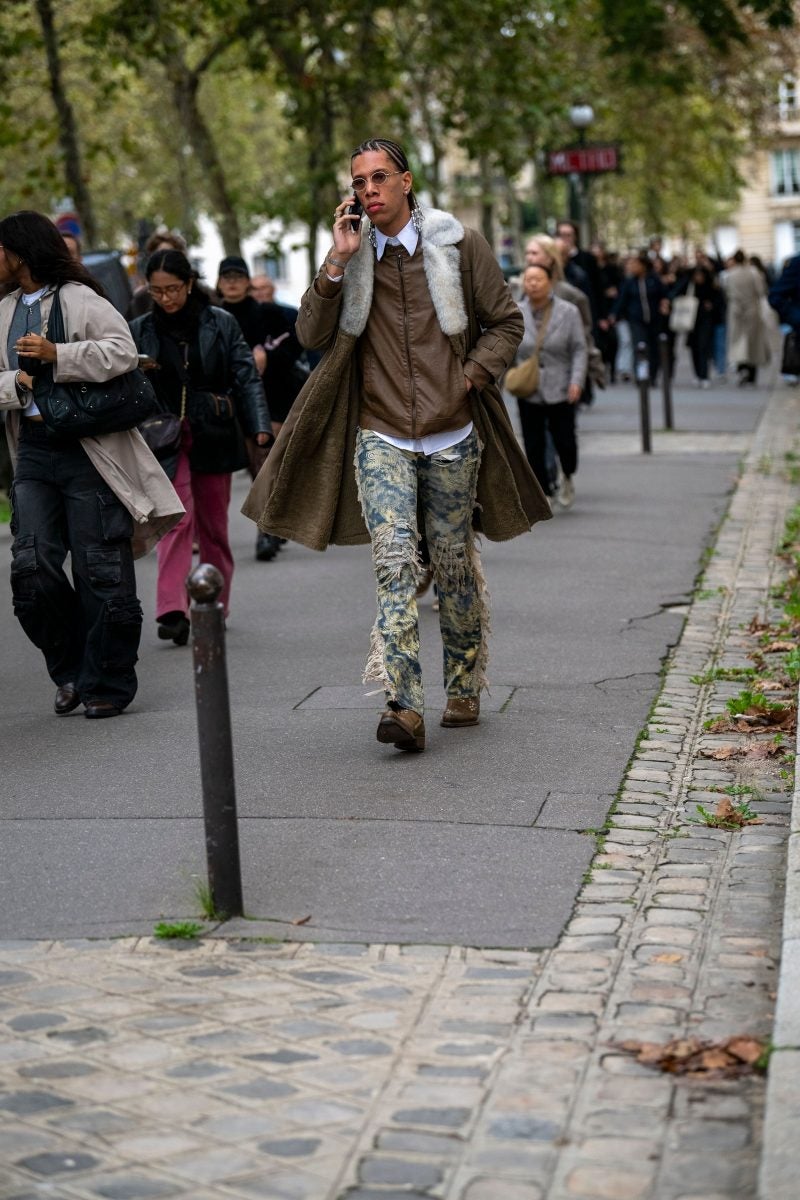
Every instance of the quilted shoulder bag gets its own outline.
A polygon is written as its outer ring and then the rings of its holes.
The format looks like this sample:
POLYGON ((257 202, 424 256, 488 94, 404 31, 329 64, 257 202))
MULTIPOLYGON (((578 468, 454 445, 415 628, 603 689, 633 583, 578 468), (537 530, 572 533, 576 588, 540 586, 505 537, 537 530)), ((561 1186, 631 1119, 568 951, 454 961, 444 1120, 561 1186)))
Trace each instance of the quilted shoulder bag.
MULTIPOLYGON (((142 370, 138 368, 103 382, 64 382, 54 380, 53 364, 48 364, 35 378, 34 397, 48 432, 58 436, 89 437, 132 429, 158 407, 155 392, 142 370)), ((60 287, 54 293, 48 322, 42 333, 53 343, 63 343, 67 341, 60 299, 60 287)))

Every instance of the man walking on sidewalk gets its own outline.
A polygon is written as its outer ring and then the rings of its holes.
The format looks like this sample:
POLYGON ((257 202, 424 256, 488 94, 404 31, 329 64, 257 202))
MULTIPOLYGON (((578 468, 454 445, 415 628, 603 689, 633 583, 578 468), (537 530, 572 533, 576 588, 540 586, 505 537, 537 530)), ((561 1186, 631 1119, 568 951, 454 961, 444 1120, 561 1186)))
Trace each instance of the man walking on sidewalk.
POLYGON ((416 591, 420 575, 418 511, 422 516, 439 597, 447 704, 440 722, 447 727, 477 725, 487 657, 488 599, 473 530, 476 507, 486 536, 504 541, 551 515, 513 434, 495 384, 513 359, 522 334, 522 320, 496 261, 484 239, 444 211, 421 209, 414 196, 409 165, 401 146, 382 138, 363 142, 352 155, 353 193, 334 210, 333 246, 301 304, 296 333, 306 348, 328 351, 300 397, 243 510, 265 528, 322 549, 330 541, 350 543, 371 539, 379 605, 365 677, 382 681, 388 704, 378 726, 377 739, 403 750, 422 750, 425 745, 416 591), (358 199, 368 220, 349 212, 358 199), (351 484, 355 453, 357 491, 351 484))

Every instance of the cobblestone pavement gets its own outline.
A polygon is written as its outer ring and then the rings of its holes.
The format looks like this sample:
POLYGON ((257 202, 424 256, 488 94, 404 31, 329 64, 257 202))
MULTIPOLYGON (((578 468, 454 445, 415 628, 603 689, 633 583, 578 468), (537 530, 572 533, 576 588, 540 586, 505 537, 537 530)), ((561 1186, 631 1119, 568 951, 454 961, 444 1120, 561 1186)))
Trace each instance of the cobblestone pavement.
POLYGON ((743 766, 702 755, 744 737, 704 730, 742 683, 715 679, 713 669, 750 666, 750 620, 766 616, 780 568, 773 554, 798 491, 784 460, 800 427, 800 398, 787 390, 774 396, 754 438, 735 496, 665 675, 663 690, 640 740, 570 923, 555 949, 535 953, 477 951, 465 948, 289 944, 210 938, 195 944, 136 940, 0 944, 0 1196, 1 1200, 266 1197, 272 1200, 422 1200, 720 1200, 755 1196, 765 1089, 762 1076, 700 1082, 659 1074, 618 1049, 624 1039, 664 1042, 677 1036, 771 1035, 792 787, 774 764, 743 766), (692 822, 698 803, 712 808, 722 788, 744 784, 763 822, 733 833, 692 822))

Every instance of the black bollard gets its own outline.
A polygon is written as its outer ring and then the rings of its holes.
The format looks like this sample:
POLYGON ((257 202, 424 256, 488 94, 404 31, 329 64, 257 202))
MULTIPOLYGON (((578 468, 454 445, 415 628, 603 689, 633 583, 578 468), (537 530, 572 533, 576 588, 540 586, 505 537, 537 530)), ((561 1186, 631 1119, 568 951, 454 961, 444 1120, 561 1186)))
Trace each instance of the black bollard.
POLYGON ((672 383, 669 344, 669 336, 663 332, 659 336, 659 343, 664 415, 664 427, 668 430, 674 430, 674 425, 672 394, 672 383))
POLYGON ((642 444, 642 452, 648 454, 652 451, 651 442, 650 411, 649 402, 649 377, 650 373, 648 347, 645 342, 639 342, 636 347, 635 358, 635 366, 640 402, 640 417, 642 444))
POLYGON ((218 599, 224 582, 220 571, 212 565, 200 564, 188 577, 186 584, 191 601, 191 614, 193 658, 209 889, 211 902, 215 913, 224 918, 243 915, 243 905, 235 791, 231 723, 225 647, 225 623, 223 609, 218 599))

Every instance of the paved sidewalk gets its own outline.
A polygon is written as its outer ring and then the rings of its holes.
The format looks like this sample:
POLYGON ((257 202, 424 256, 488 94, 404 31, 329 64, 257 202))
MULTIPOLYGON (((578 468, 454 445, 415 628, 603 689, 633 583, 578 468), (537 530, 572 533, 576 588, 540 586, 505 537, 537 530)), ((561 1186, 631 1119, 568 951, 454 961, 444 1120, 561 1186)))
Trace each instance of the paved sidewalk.
MULTIPOLYGON (((786 847, 792 798, 788 764, 778 759, 750 764, 707 758, 722 745, 745 743, 745 735, 703 729, 743 684, 713 674, 748 667, 759 639, 747 627, 771 615, 771 590, 783 571, 773 552, 798 493, 784 460, 800 431, 800 395, 776 392, 759 426, 739 484, 643 736, 639 742, 569 926, 554 948, 535 953, 421 946, 277 943, 230 939, 223 927, 197 945, 130 937, 114 941, 0 943, 0 1016, 8 1033, 0 1046, 0 1200, 184 1197, 194 1200, 259 1197, 275 1200, 422 1200, 723 1200, 756 1195, 766 1088, 763 1076, 691 1082, 655 1072, 618 1048, 625 1039, 660 1042, 688 1034, 715 1040, 736 1034, 769 1040, 777 985, 786 847), (724 787, 743 788, 764 822, 732 833, 692 822, 698 803, 712 809, 724 787)), ((790 1191, 771 1190, 765 1200, 788 1200, 790 1191)), ((793 996, 782 990, 787 1020, 793 996)))

